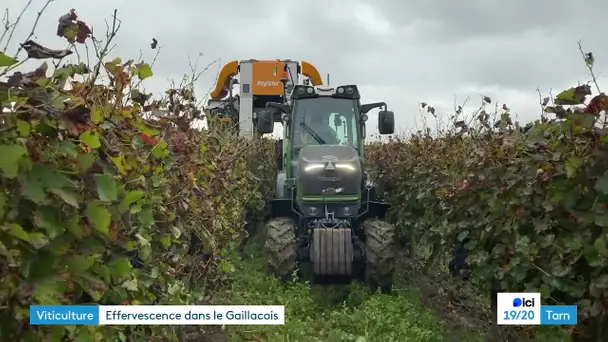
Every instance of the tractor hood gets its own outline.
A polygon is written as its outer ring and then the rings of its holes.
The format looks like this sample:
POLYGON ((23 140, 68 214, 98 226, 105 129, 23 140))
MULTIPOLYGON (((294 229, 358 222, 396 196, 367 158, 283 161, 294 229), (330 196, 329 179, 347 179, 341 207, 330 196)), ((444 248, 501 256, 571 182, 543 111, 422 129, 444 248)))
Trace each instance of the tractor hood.
POLYGON ((299 193, 303 196, 318 196, 325 195, 330 196, 351 195, 359 195, 361 190, 363 173, 361 160, 356 150, 349 146, 313 145, 302 148, 300 152, 296 171, 299 185, 299 193))

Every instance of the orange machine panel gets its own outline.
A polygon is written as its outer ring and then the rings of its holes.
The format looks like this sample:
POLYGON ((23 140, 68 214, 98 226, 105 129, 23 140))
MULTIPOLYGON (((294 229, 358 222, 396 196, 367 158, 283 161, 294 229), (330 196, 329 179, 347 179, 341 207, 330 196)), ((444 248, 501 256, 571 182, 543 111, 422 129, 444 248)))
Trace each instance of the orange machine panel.
POLYGON ((281 81, 281 77, 284 67, 284 63, 280 61, 255 61, 252 66, 252 95, 282 95, 284 91, 281 81))

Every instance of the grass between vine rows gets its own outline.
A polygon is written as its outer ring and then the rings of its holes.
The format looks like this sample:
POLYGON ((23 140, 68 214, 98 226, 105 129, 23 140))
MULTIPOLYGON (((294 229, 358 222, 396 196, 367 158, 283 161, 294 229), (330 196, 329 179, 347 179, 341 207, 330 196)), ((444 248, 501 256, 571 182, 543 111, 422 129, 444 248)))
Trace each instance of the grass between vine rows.
MULTIPOLYGON (((285 283, 267 274, 261 237, 256 237, 246 248, 244 260, 234 261, 236 267, 231 287, 218 302, 223 304, 244 305, 285 305, 285 326, 227 326, 224 332, 218 334, 218 340, 235 341, 369 341, 471 341, 484 341, 489 317, 489 305, 466 286, 458 290, 459 298, 451 298, 449 293, 431 293, 439 288, 437 283, 441 281, 439 273, 429 276, 422 275, 415 262, 403 256, 400 260, 395 292, 390 295, 371 293, 362 283, 354 282, 348 285, 318 285, 300 280, 285 283), (466 307, 472 303, 477 306, 466 307)), ((569 337, 561 329, 541 329, 538 342, 568 341, 569 337)), ((506 327, 502 334, 515 336, 518 341, 527 341, 528 330, 506 327)))

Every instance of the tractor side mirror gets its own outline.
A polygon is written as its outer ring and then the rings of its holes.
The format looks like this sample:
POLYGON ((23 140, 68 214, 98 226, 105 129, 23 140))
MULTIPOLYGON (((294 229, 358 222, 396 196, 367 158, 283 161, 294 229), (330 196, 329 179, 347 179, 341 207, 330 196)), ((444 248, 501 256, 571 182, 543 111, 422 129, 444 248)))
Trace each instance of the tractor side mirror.
POLYGON ((274 114, 272 110, 263 110, 257 113, 256 127, 258 131, 263 134, 268 134, 273 133, 274 127, 274 114))
POLYGON ((394 133, 394 112, 384 110, 386 111, 381 111, 379 112, 378 121, 378 126, 379 132, 381 135, 392 134, 394 133))
POLYGON ((275 102, 269 102, 264 106, 267 108, 275 108, 279 110, 280 112, 288 114, 290 111, 290 107, 289 105, 275 102))
POLYGON ((376 102, 378 103, 373 103, 365 104, 361 105, 360 110, 361 114, 366 114, 371 110, 373 109, 382 107, 386 108, 386 103, 382 102, 376 102))

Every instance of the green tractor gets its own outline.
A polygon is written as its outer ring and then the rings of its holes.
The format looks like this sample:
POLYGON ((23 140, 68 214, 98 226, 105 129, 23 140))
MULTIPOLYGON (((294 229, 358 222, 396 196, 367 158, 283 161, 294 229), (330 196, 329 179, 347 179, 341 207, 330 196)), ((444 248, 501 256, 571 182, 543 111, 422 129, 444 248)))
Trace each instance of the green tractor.
POLYGON ((362 279, 375 290, 391 291, 397 250, 397 235, 394 226, 383 220, 390 205, 376 200, 376 186, 364 168, 364 142, 367 113, 373 108, 384 108, 379 113, 378 126, 380 135, 392 134, 394 130, 394 113, 386 110, 386 103, 361 104, 358 88, 354 85, 336 87, 296 85, 293 89, 288 103, 266 103, 267 110, 258 113, 255 122, 258 132, 264 134, 273 133, 275 122, 283 122, 283 138, 278 141, 278 173, 275 197, 271 202, 271 216, 265 227, 269 269, 278 277, 289 278, 296 268, 312 270, 315 279, 322 278, 362 279))

